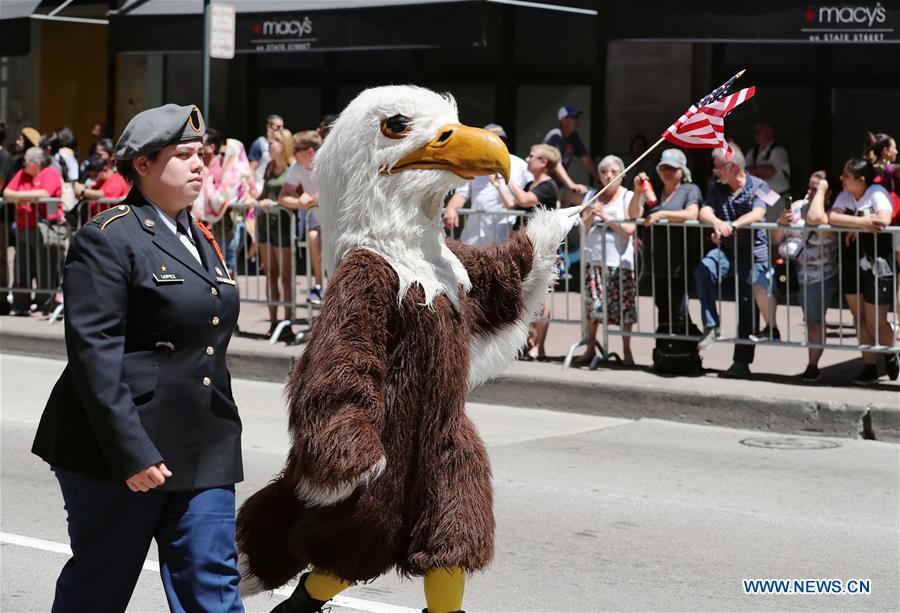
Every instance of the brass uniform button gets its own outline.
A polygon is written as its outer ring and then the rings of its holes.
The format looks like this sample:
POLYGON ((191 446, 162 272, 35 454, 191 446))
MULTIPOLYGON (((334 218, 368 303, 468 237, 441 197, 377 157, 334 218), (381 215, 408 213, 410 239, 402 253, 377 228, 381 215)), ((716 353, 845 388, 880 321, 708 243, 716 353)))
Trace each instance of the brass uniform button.
POLYGON ((211 321, 212 326, 218 326, 220 323, 220 319, 218 316, 214 316, 211 321))
POLYGON ((202 384, 207 387, 209 387, 211 384, 211 379, 208 377, 204 377, 202 380, 202 384))
POLYGON ((213 356, 215 352, 214 348, 212 346, 208 346, 206 349, 206 354, 209 356, 213 356))
POLYGON ((214 296, 218 296, 219 292, 219 290, 215 287, 211 287, 210 289, 210 293, 214 296))

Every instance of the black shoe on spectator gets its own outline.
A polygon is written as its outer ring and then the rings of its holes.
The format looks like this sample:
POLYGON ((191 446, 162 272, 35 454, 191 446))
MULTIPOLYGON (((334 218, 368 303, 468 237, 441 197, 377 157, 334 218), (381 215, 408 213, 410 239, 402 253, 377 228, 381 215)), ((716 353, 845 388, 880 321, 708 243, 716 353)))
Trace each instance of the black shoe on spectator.
POLYGON ((805 383, 814 383, 819 381, 820 377, 820 372, 817 366, 813 365, 808 365, 805 371, 802 376, 802 381, 805 383))
POLYGON ((42 315, 49 315, 61 304, 53 298, 49 299, 39 307, 39 309, 42 315))
POLYGON ((718 378, 731 379, 740 379, 749 378, 751 372, 747 363, 739 362, 734 362, 727 370, 718 372, 718 378))
POLYGON ((715 342, 719 335, 719 327, 711 327, 705 329, 704 334, 698 342, 698 349, 703 350, 707 349, 715 342))
POLYGON ((900 355, 894 353, 886 358, 886 371, 891 381, 897 380, 900 375, 900 355))
POLYGON ((287 326, 282 329, 276 342, 285 342, 290 344, 294 341, 295 335, 293 331, 291 326, 287 326))
POLYGON ((268 331, 265 335, 265 339, 270 339, 278 325, 278 322, 270 322, 270 327, 268 331))
POLYGON ((323 291, 321 286, 315 285, 309 292, 308 297, 308 301, 311 305, 318 306, 322 304, 322 293, 323 291))
POLYGON ((865 364, 858 375, 854 378, 853 383, 857 385, 868 385, 877 383, 879 377, 876 365, 874 364, 865 364))
POLYGON ((773 329, 767 326, 761 330, 760 330, 758 334, 753 334, 749 335, 749 339, 755 343, 776 342, 780 342, 781 338, 779 329, 777 327, 773 329))

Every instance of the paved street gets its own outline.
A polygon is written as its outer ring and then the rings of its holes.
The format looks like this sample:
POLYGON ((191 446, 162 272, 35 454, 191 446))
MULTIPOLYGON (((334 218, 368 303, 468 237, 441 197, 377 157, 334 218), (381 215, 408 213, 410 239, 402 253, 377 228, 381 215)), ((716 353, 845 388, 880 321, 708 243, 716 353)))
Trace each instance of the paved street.
MULTIPOLYGON (((469 613, 485 611, 810 610, 899 610, 900 601, 900 446, 873 441, 796 437, 647 420, 628 420, 472 403, 468 407, 491 452, 496 487, 497 549, 493 567, 469 580, 465 605, 469 613), (741 579, 871 579, 870 595, 744 595, 741 579)), ((0 354, 0 463, 0 532, 0 608, 4 611, 48 611, 55 578, 66 559, 66 521, 57 485, 46 466, 28 451, 43 404, 64 363, 60 361, 0 354)), ((281 385, 235 379, 234 390, 244 422, 245 482, 237 486, 240 501, 261 486, 281 467, 287 444, 281 385)), ((388 576, 350 590, 338 601, 334 611, 414 611, 424 606, 420 583, 388 576)), ((132 601, 131 611, 167 611, 158 573, 153 570, 154 546, 132 601)), ((267 611, 284 596, 280 591, 246 600, 247 611, 267 611)))

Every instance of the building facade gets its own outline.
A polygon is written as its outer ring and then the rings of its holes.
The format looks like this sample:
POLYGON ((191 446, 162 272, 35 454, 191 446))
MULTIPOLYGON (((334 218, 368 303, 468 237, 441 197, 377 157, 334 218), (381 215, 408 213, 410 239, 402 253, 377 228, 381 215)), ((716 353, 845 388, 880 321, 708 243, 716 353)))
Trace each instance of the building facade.
MULTIPOLYGON (((659 2, 564 2, 549 8, 483 0, 397 4, 330 10, 282 11, 237 13, 235 59, 211 61, 210 126, 248 142, 262 132, 265 115, 278 112, 291 130, 314 128, 323 114, 337 112, 363 88, 388 83, 413 83, 455 95, 462 121, 476 126, 496 121, 508 130, 514 151, 520 155, 557 125, 556 110, 565 103, 585 110, 580 132, 595 159, 610 152, 629 159, 629 144, 636 133, 645 135, 650 143, 695 100, 739 70, 748 69, 740 85, 757 85, 757 96, 736 111, 726 124, 728 135, 745 149, 752 146, 753 124, 765 120, 775 128, 777 141, 789 150, 792 163, 792 193, 801 193, 809 172, 822 167, 834 173, 845 159, 859 154, 866 131, 900 134, 900 60, 900 9, 879 2, 809 3, 763 0, 739 8, 706 1, 682 5, 659 2)), ((202 16, 196 6, 175 15, 146 2, 129 13, 127 0, 120 13, 108 15, 108 25, 33 22, 29 54, 3 58, 0 104, 15 126, 27 118, 45 130, 71 124, 80 138, 93 122, 107 118, 115 135, 136 111, 164 102, 197 103, 202 99, 202 16)), ((709 152, 689 152, 700 177, 708 175, 709 152)), ((573 168, 576 179, 588 181, 580 166, 573 168)))

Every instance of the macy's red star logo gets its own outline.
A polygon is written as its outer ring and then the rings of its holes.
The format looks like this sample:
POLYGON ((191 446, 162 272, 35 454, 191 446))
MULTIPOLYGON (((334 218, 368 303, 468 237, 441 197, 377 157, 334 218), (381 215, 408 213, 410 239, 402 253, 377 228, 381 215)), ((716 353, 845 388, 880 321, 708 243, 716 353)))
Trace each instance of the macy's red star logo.
POLYGON ((262 27, 260 23, 254 23, 252 29, 255 34, 260 34, 262 31, 262 27))
POLYGON ((807 22, 811 23, 813 22, 815 17, 815 13, 812 9, 808 9, 805 13, 805 18, 807 22))

